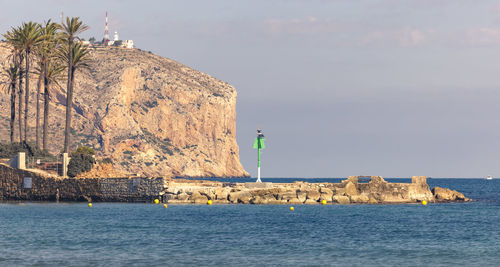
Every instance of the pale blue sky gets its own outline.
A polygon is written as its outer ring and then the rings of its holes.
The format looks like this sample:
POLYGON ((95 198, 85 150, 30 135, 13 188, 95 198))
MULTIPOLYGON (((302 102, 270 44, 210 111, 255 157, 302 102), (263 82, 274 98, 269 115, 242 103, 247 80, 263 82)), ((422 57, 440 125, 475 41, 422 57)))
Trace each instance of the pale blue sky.
POLYGON ((252 148, 256 126, 261 125, 267 137, 267 147, 263 154, 262 172, 264 177, 341 177, 351 175, 381 175, 387 177, 407 177, 413 175, 424 175, 436 177, 483 177, 489 174, 500 177, 500 104, 500 1, 422 0, 407 1, 403 0, 341 1, 328 0, 176 1, 1 1, 0 32, 27 20, 41 21, 48 18, 58 19, 61 11, 70 16, 79 16, 92 27, 84 36, 102 39, 105 10, 110 13, 110 32, 118 31, 122 39, 133 39, 138 47, 178 61, 234 85, 238 92, 237 136, 242 164, 252 175, 256 174, 256 153, 252 148))

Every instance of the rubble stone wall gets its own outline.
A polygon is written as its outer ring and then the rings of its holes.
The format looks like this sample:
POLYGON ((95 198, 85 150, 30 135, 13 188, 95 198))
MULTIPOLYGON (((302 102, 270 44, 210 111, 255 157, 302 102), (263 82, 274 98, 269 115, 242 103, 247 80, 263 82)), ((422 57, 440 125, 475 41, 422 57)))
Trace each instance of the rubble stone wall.
POLYGON ((164 189, 164 178, 97 178, 75 179, 69 178, 49 177, 27 170, 14 169, 6 165, 0 165, 0 200, 22 200, 45 201, 86 201, 135 202, 150 201, 158 197, 160 192, 164 189), (31 179, 31 189, 29 185, 31 179))

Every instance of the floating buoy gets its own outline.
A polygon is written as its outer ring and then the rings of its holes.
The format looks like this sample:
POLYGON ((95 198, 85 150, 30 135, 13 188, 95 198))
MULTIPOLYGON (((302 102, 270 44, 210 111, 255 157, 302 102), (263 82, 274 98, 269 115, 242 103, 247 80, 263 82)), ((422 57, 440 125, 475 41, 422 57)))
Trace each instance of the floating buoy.
POLYGON ((427 201, 425 200, 423 200, 422 203, 422 205, 427 205, 427 201))
POLYGON ((294 207, 292 207, 294 206, 290 207, 290 211, 294 211, 294 207))
POLYGON ((327 203, 327 201, 326 200, 322 200, 321 203, 322 205, 326 205, 327 203))
POLYGON ((168 207, 167 204, 163 204, 163 207, 166 208, 168 207))
POLYGON ((88 203, 88 207, 92 207, 92 203, 88 203))
POLYGON ((212 200, 208 200, 207 203, 208 205, 212 205, 212 200))
POLYGON ((158 199, 154 199, 154 202, 155 204, 159 204, 159 200, 158 199))

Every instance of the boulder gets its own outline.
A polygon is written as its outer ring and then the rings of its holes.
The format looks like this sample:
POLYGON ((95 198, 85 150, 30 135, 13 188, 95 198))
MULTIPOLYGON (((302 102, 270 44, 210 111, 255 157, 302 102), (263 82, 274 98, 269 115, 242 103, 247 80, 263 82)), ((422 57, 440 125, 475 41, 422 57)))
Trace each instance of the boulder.
POLYGON ((176 198, 181 201, 185 201, 189 199, 189 195, 188 194, 183 192, 183 193, 178 194, 176 198))
POLYGON ((293 191, 286 191, 279 193, 277 199, 284 200, 288 200, 294 198, 298 197, 297 196, 297 194, 295 190, 293 191))
POLYGON ((370 199, 368 195, 364 194, 360 194, 358 195, 354 195, 350 197, 352 203, 368 203, 370 199))
POLYGON ((229 195, 229 199, 231 202, 232 203, 241 203, 248 204, 252 198, 252 196, 250 192, 245 190, 246 191, 231 192, 229 195))
POLYGON ((199 194, 201 193, 197 191, 196 191, 191 195, 190 199, 193 203, 198 204, 203 204, 207 203, 208 199, 206 195, 199 194))
POLYGON ((203 195, 207 197, 207 199, 209 199, 214 200, 216 197, 215 192, 214 190, 206 189, 205 190, 201 190, 199 191, 201 195, 203 195))
POLYGON ((309 199, 309 198, 305 200, 304 204, 318 204, 318 201, 313 199, 309 199))
POLYGON ((297 198, 291 198, 293 199, 289 199, 288 202, 290 204, 301 204, 304 202, 302 201, 301 201, 297 198))
POLYGON ((461 193, 454 190, 452 190, 445 188, 437 187, 432 188, 432 192, 436 201, 444 202, 451 201, 470 201, 470 199, 465 197, 464 194, 461 193))
POLYGON ((336 195, 334 196, 333 197, 333 201, 340 204, 349 204, 350 202, 350 201, 349 197, 345 196, 336 195))
POLYGON ((298 191, 297 194, 297 199, 301 202, 303 203, 307 198, 307 192, 305 191, 298 191))
POLYGON ((324 187, 320 187, 319 193, 320 192, 322 194, 333 194, 333 190, 329 188, 324 187))
POLYGON ((217 188, 215 191, 215 199, 218 200, 227 200, 229 192, 229 190, 224 188, 217 188))
POLYGON ((346 192, 345 188, 342 188, 338 187, 337 189, 336 187, 335 194, 336 195, 345 195, 346 193, 346 192))
POLYGON ((318 201, 321 195, 320 195, 319 191, 308 191, 307 194, 307 199, 311 199, 315 201, 318 201))
POLYGON ((357 191, 356 185, 352 182, 350 181, 346 184, 345 189, 345 193, 349 196, 354 196, 359 194, 358 189, 357 191))

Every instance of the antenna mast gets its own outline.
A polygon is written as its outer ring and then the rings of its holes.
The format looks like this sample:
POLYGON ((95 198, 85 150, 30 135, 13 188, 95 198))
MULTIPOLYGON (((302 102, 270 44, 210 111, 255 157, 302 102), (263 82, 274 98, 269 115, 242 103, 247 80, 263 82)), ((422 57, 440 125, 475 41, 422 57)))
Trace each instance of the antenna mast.
POLYGON ((109 41, 109 37, 108 22, 108 13, 106 10, 105 26, 104 36, 103 43, 105 45, 107 45, 109 41))

